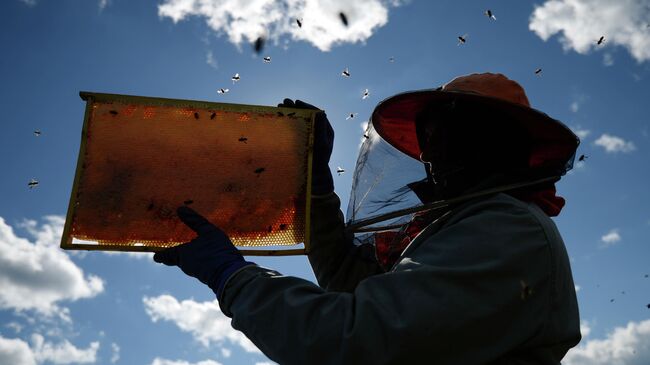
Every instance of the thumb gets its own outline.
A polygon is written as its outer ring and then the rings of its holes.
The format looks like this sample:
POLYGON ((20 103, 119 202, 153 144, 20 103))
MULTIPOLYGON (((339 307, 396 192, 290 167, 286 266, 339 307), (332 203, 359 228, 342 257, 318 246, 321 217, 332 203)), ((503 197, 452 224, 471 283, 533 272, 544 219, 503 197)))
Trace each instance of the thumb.
POLYGON ((179 261, 179 246, 173 246, 162 251, 154 253, 153 260, 158 263, 162 263, 169 266, 173 266, 178 265, 179 261))
POLYGON ((204 217, 192 209, 186 206, 182 206, 177 209, 177 214, 181 221, 194 231, 199 235, 211 233, 217 231, 221 231, 204 217))

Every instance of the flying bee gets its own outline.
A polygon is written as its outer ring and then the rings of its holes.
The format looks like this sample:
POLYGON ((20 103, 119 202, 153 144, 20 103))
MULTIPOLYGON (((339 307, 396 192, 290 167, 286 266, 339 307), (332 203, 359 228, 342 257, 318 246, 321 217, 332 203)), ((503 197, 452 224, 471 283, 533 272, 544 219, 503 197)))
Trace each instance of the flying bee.
POLYGON ((543 69, 539 68, 537 69, 536 69, 534 73, 539 76, 541 75, 542 70, 543 69))
POLYGON ((214 112, 210 115, 210 119, 213 120, 216 116, 216 112, 214 112))
POLYGON ((286 230, 287 228, 287 224, 280 224, 279 226, 280 230, 286 230))
POLYGON ((601 36, 597 41, 597 45, 601 45, 604 41, 605 37, 603 36, 601 36))
POLYGON ((345 172, 345 169, 344 169, 339 166, 337 167, 337 171, 336 171, 339 176, 345 172))
POLYGON ((394 63, 395 59, 395 58, 391 56, 389 59, 390 64, 391 63, 394 63))
POLYGON ((249 140, 247 138, 242 136, 242 138, 241 136, 238 140, 239 142, 248 143, 245 141, 249 140))
POLYGON ((233 84, 239 81, 240 80, 240 76, 239 73, 236 73, 236 74, 232 76, 231 80, 233 81, 233 84))
POLYGON ((34 130, 34 132, 33 132, 36 137, 37 135, 37 137, 41 135, 41 131, 37 129, 38 130, 34 130))
POLYGON ((109 113, 114 116, 118 115, 118 112, 115 110, 110 110, 109 113))
POLYGON ((486 10, 484 14, 489 18, 492 20, 496 20, 496 18, 490 9, 486 10))
POLYGON ((199 118, 199 113, 197 112, 194 113, 194 118, 198 120, 199 118))
POLYGON ((253 46, 255 53, 260 54, 263 49, 265 44, 265 40, 264 37, 258 37, 254 43, 253 46))
POLYGON ((463 34, 465 35, 459 36, 457 38, 459 41, 457 45, 459 46, 465 44, 467 40, 468 36, 468 34, 463 34))
POLYGON ((279 117, 283 117, 284 115, 284 113, 280 111, 278 111, 277 114, 279 117))
POLYGON ((292 117, 295 116, 296 113, 294 112, 289 112, 291 113, 287 113, 287 117, 288 116, 292 117))
POLYGON ((368 133, 367 132, 363 134, 363 136, 365 139, 369 139, 370 137, 368 133))
POLYGON ((270 63, 271 61, 271 57, 269 56, 265 56, 263 59, 264 63, 270 63))
POLYGON ((39 182, 35 179, 32 178, 28 183, 28 187, 31 189, 32 189, 37 186, 38 186, 39 182))
POLYGON ((362 98, 364 100, 368 98, 369 96, 369 90, 366 88, 363 93, 362 98))
POLYGON ((580 161, 581 162, 586 160, 589 156, 582 154, 581 156, 580 154, 578 161, 580 161))
POLYGON ((224 94, 229 92, 229 89, 227 88, 219 88, 221 89, 217 90, 217 93, 220 94, 224 94))
POLYGON ((258 176, 263 172, 266 170, 265 169, 264 167, 259 167, 261 168, 258 168, 253 172, 259 175, 258 176))
POLYGON ((340 12, 339 15, 339 17, 344 26, 347 27, 349 24, 347 16, 342 12, 340 12))
POLYGON ((297 17, 296 22, 300 29, 302 26, 302 18, 298 18, 297 17))
POLYGON ((189 199, 187 201, 186 199, 183 203, 186 205, 189 205, 193 203, 193 200, 189 199))
POLYGON ((354 117, 359 113, 350 113, 346 118, 346 120, 352 119, 356 118, 354 117))
POLYGON ((341 75, 347 78, 349 78, 351 75, 348 68, 347 67, 342 71, 341 75))

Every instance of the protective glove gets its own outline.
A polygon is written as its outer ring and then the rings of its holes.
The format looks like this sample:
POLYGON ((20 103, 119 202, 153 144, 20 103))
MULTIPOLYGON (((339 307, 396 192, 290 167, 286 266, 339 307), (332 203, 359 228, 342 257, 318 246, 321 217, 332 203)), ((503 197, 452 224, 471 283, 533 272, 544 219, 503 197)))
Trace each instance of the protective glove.
POLYGON ((319 110, 315 117, 314 138, 314 147, 312 159, 312 195, 323 195, 334 191, 334 187, 332 175, 329 166, 329 162, 333 147, 334 135, 334 131, 326 116, 325 112, 312 105, 299 100, 293 101, 290 99, 286 99, 281 103, 277 107, 282 107, 319 110))
POLYGON ((219 300, 227 280, 234 272, 247 265, 254 265, 254 263, 245 261, 243 257, 225 233, 191 208, 182 206, 177 209, 178 216, 184 223, 198 234, 196 238, 189 242, 176 246, 168 248, 153 255, 154 262, 162 263, 169 266, 177 266, 186 274, 196 278, 213 290, 219 300))

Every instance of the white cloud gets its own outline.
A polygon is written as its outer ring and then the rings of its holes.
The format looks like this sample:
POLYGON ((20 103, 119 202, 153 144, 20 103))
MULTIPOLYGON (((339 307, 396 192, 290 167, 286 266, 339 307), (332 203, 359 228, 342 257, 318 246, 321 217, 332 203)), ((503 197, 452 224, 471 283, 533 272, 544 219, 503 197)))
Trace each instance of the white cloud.
POLYGON ((211 360, 206 360, 200 361, 196 363, 191 363, 186 361, 180 360, 169 360, 161 358, 155 358, 151 364, 152 365, 222 365, 221 363, 211 360))
POLYGON ((231 356, 232 352, 230 349, 223 347, 220 350, 223 357, 228 358, 231 356))
POLYGON ((369 38, 375 30, 387 23, 389 6, 400 6, 401 1, 377 0, 256 0, 166 0, 157 7, 160 18, 169 18, 175 23, 193 16, 206 18, 207 25, 218 34, 225 34, 231 43, 238 45, 244 42, 253 43, 260 35, 275 41, 286 36, 294 40, 303 40, 311 43, 322 51, 327 51, 337 44, 363 42, 369 38), (350 24, 346 27, 342 22, 339 16, 340 11, 346 14, 350 24), (296 19, 301 19, 302 27, 297 26, 296 19))
POLYGON ((8 339, 0 336, 0 364, 25 365, 36 365, 36 360, 27 342, 20 339, 8 339))
POLYGON ((21 0, 21 2, 22 2, 29 6, 34 6, 36 4, 36 0, 21 0))
POLYGON ((23 326, 16 322, 10 322, 5 325, 5 326, 14 330, 15 333, 19 333, 22 331, 23 327, 23 326))
POLYGON ((583 338, 588 337, 591 331, 591 327, 588 321, 584 320, 581 320, 580 325, 580 332, 583 338))
POLYGON ((92 363, 96 362, 97 356, 97 352, 100 346, 99 342, 91 342, 88 348, 84 349, 79 349, 66 340, 56 345, 49 342, 45 342, 43 336, 35 333, 32 337, 32 350, 37 361, 40 363, 48 361, 57 364, 77 364, 92 363))
POLYGON ((611 135, 605 133, 600 136, 594 143, 596 145, 604 148, 606 152, 610 153, 621 152, 627 153, 636 150, 636 147, 633 142, 625 140, 619 137, 611 135))
POLYGON ((576 293, 580 291, 581 290, 581 286, 580 285, 576 285, 574 286, 576 293))
POLYGON ((58 306, 60 301, 74 301, 79 299, 93 297, 103 291, 103 282, 99 277, 92 275, 85 275, 81 268, 76 265, 65 252, 58 247, 63 228, 64 218, 59 216, 46 216, 43 223, 39 226, 36 221, 29 220, 21 224, 34 238, 34 242, 17 236, 9 225, 0 216, 0 288, 0 309, 13 309, 17 311, 34 310, 41 314, 48 316, 56 316, 69 321, 69 309, 58 306))
POLYGON ((591 340, 569 351, 561 363, 567 365, 645 365, 650 364, 650 320, 646 320, 639 322, 629 322, 626 327, 617 327, 608 335, 606 339, 597 339, 591 340))
POLYGON ((608 67, 614 65, 614 61, 613 56, 609 53, 604 53, 603 56, 603 65, 608 67))
POLYGON ((570 105, 570 110, 575 113, 578 112, 579 108, 579 103, 577 101, 573 101, 570 105))
POLYGON ((627 49, 634 58, 639 62, 650 60, 650 39, 646 26, 650 13, 650 9, 646 0, 547 0, 540 6, 536 7, 529 20, 529 28, 545 41, 556 34, 561 34, 559 39, 565 50, 573 50, 584 55, 593 49, 608 47, 612 45, 622 46, 627 49), (601 36, 605 36, 603 44, 597 46, 597 41, 601 36))
POLYGON ((110 360, 111 363, 116 363, 120 358, 120 347, 116 343, 112 343, 111 346, 112 354, 110 360))
POLYGON ((264 361, 266 362, 256 362, 255 365, 273 365, 276 363, 268 362, 264 361))
POLYGON ((99 7, 100 11, 104 9, 110 2, 110 0, 99 0, 99 7))
POLYGON ((191 333, 197 341, 207 347, 212 342, 220 344, 227 340, 240 346, 245 350, 249 352, 260 352, 244 334, 232 328, 230 324, 230 319, 222 313, 216 300, 211 302, 196 302, 192 300, 184 300, 180 302, 172 296, 168 295, 163 295, 156 297, 144 297, 143 300, 146 312, 154 322, 161 320, 171 321, 175 324, 183 331, 191 333))
POLYGON ((32 346, 21 339, 10 339, 0 336, 0 364, 23 365, 33 365, 40 364, 45 362, 57 364, 75 364, 94 363, 97 359, 97 352, 99 348, 99 342, 92 342, 87 349, 79 349, 66 340, 56 345, 45 341, 42 335, 35 333, 32 337, 32 346))
POLYGON ((603 242, 603 246, 606 247, 614 245, 621 241, 621 237, 619 233, 618 234, 618 229, 612 229, 606 234, 601 237, 601 241, 603 242))

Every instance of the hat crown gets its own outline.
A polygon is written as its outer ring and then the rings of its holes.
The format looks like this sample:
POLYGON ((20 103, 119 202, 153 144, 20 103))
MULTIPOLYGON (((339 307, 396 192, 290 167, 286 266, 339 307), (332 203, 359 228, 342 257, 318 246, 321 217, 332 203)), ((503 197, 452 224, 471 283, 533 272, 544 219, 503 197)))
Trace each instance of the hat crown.
POLYGON ((449 82, 442 87, 442 91, 451 92, 472 93, 499 99, 524 106, 530 107, 529 101, 522 86, 516 82, 509 79, 503 74, 485 73, 467 75, 458 77, 449 82))

